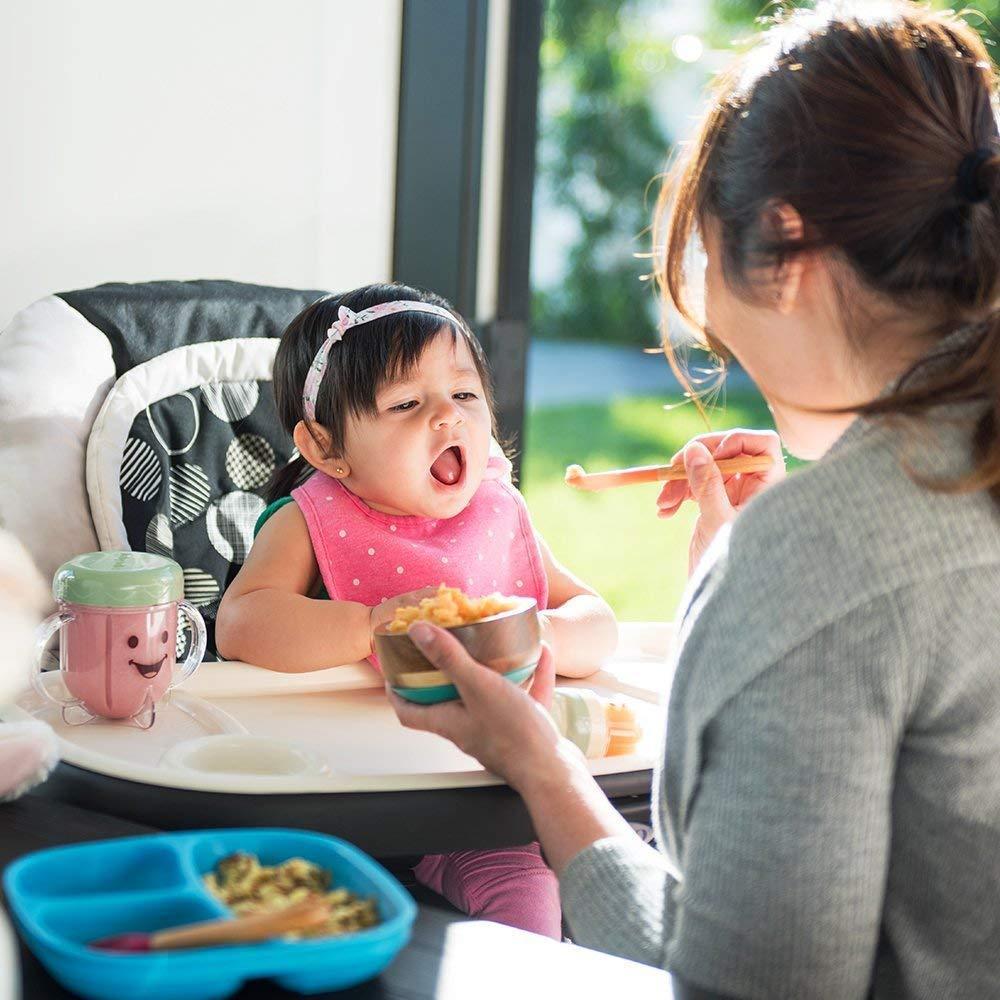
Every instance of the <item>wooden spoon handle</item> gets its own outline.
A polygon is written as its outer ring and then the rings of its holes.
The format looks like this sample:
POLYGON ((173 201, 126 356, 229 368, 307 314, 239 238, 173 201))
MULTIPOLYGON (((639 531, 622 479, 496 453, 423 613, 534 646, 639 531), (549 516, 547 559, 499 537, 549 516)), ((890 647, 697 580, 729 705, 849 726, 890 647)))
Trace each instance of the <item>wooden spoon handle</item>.
POLYGON ((303 900, 281 910, 240 917, 209 921, 164 930, 151 935, 149 948, 159 950, 199 947, 222 944, 231 944, 264 940, 292 931, 302 930, 319 925, 329 918, 330 910, 329 903, 318 897, 303 900))
MULTIPOLYGON (((567 484, 583 490, 596 491, 630 485, 687 479, 683 461, 668 465, 640 467, 589 474, 585 473, 579 466, 571 466, 566 473, 567 484)), ((767 471, 774 463, 770 456, 740 456, 735 458, 718 460, 717 464, 723 475, 733 475, 739 473, 754 473, 767 471)))

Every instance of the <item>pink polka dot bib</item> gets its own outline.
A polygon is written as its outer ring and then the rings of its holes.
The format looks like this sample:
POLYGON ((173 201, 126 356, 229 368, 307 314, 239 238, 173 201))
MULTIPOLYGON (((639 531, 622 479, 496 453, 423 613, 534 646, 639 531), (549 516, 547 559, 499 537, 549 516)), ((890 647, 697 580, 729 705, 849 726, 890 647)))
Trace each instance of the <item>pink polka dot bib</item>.
POLYGON ((540 552, 524 499, 503 474, 510 467, 504 459, 491 458, 487 475, 464 511, 448 519, 388 515, 374 510, 336 480, 318 471, 291 493, 305 519, 326 590, 331 599, 355 601, 372 607, 401 593, 444 583, 475 597, 491 593, 535 597, 541 610, 547 607, 548 589, 540 552))

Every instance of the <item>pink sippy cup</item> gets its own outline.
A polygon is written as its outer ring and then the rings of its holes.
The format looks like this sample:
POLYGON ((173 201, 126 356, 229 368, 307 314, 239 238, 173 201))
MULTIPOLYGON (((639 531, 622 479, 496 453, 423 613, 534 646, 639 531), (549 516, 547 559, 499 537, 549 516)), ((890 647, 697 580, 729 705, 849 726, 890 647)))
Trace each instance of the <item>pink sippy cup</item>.
POLYGON ((206 634, 203 618, 195 606, 184 600, 182 567, 168 558, 140 552, 117 551, 85 553, 64 563, 55 574, 52 590, 59 609, 42 623, 37 634, 35 667, 31 677, 37 693, 61 706, 64 722, 77 725, 97 717, 130 720, 140 728, 149 728, 155 720, 155 705, 168 691, 191 676, 205 654, 206 634), (61 628, 59 661, 60 673, 68 698, 41 668, 47 643, 61 628), (186 661, 175 672, 179 608, 194 634, 186 661))

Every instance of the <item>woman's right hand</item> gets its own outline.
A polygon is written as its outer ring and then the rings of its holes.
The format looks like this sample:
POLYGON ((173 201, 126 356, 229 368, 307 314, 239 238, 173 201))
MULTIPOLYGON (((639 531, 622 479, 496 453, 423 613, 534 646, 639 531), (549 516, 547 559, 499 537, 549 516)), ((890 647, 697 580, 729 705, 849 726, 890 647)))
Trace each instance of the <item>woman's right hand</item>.
POLYGON ((545 643, 528 692, 473 659, 452 633, 423 621, 411 626, 408 635, 434 666, 444 672, 460 693, 461 699, 427 707, 403 700, 387 686, 388 697, 404 727, 435 733, 452 741, 463 752, 477 759, 483 766, 521 792, 531 781, 562 773, 564 756, 579 763, 583 758, 575 746, 562 739, 549 712, 555 679, 551 650, 545 643))
POLYGON ((779 438, 775 431, 736 430, 705 434, 692 439, 671 461, 683 456, 687 479, 665 483, 657 499, 658 517, 669 518, 677 512, 685 500, 693 500, 699 505, 699 514, 692 536, 689 552, 689 574, 692 573, 714 537, 723 526, 732 521, 751 498, 785 477, 784 461, 779 438), (767 455, 773 459, 770 469, 761 473, 746 473, 723 476, 716 462, 722 459, 767 455))

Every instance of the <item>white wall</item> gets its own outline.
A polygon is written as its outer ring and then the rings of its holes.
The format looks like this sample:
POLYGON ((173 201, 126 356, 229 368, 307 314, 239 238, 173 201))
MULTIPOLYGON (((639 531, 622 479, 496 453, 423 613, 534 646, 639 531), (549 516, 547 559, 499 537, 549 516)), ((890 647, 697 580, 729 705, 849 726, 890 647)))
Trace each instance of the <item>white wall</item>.
POLYGON ((340 289, 390 276, 402 0, 177 0, 156 4, 131 0, 0 0, 0 329, 15 310, 46 294, 112 280, 226 278, 278 285, 340 289))

